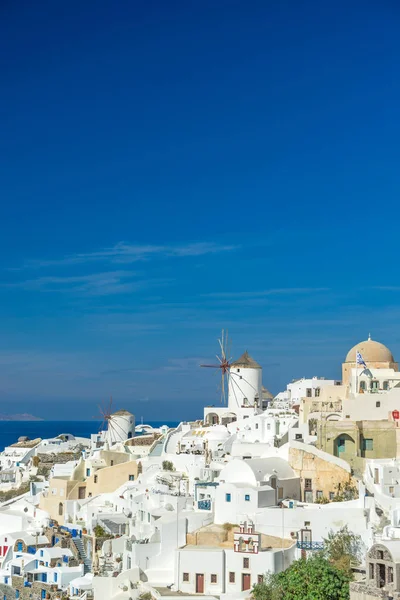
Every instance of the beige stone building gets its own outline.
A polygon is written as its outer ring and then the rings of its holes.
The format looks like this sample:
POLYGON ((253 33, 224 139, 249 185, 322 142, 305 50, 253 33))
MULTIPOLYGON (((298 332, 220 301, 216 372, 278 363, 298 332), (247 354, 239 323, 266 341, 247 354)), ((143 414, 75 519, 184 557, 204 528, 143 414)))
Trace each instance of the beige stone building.
POLYGON ((342 460, 334 457, 312 446, 297 442, 292 442, 289 452, 289 464, 295 472, 300 478, 301 494, 301 500, 305 502, 315 502, 324 498, 331 501, 345 486, 349 484, 355 487, 356 483, 352 478, 350 465, 342 460))
POLYGON ((42 494, 39 507, 50 514, 51 518, 55 520, 61 525, 68 521, 68 501, 80 500, 104 493, 112 493, 126 482, 136 480, 138 475, 138 462, 128 453, 108 451, 101 451, 97 459, 86 461, 82 459, 78 464, 70 477, 54 477, 50 479, 48 490, 42 494))
POLYGON ((395 360, 390 350, 383 344, 373 340, 369 337, 367 340, 356 344, 347 354, 345 361, 342 365, 342 382, 346 387, 349 383, 352 369, 357 367, 356 358, 357 351, 361 354, 363 359, 369 368, 382 369, 392 369, 398 372, 398 364, 395 360))
POLYGON ((317 423, 317 440, 316 444, 318 448, 349 463, 356 471, 364 471, 364 459, 381 458, 393 458, 397 456, 400 431, 395 422, 386 420, 350 421, 351 420, 329 421, 325 420, 317 423))

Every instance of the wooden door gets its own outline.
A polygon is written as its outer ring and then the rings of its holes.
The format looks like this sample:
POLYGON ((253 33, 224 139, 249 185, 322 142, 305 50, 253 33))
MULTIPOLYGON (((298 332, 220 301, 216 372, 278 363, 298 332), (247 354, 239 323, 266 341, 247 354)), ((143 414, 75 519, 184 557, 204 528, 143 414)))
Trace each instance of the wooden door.
POLYGON ((196 593, 204 594, 204 574, 196 574, 196 593))
POLYGON ((242 591, 245 591, 250 589, 251 587, 251 575, 247 573, 242 573, 242 591))

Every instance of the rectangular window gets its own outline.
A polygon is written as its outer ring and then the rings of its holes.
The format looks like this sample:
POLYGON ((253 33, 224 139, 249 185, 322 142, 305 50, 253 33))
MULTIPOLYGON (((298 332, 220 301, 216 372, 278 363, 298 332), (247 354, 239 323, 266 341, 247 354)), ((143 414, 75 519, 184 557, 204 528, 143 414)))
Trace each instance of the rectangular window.
POLYGON ((183 574, 183 582, 189 582, 189 573, 185 572, 183 574))
POLYGON ((388 566, 388 583, 393 583, 394 579, 393 574, 393 567, 388 566))
POLYGON ((377 401, 376 403, 376 407, 380 407, 381 404, 380 401, 377 401))
POLYGON ((262 584, 264 580, 264 576, 259 574, 258 576, 257 574, 257 582, 258 584, 262 584))
POLYGON ((332 501, 334 499, 335 495, 335 493, 333 492, 329 492, 329 499, 332 501))
POLYGON ((258 423, 255 424, 255 429, 258 429, 258 423))
POLYGON ((96 474, 94 477, 94 483, 96 484, 98 481, 98 477, 96 474))
POLYGON ((235 572, 229 572, 229 583, 235 583, 235 572))
POLYGON ((250 558, 247 557, 243 558, 243 568, 248 569, 250 568, 250 564, 249 559, 250 558))
POLYGON ((307 388, 306 391, 306 396, 308 397, 312 397, 312 390, 311 388, 307 388))
POLYGON ((363 450, 366 451, 372 451, 373 449, 373 439, 363 438, 363 450))
POLYGON ((217 582, 217 574, 211 574, 210 581, 212 584, 216 584, 217 582))
POLYGON ((135 477, 132 473, 130 476, 129 474, 129 481, 134 481, 135 477))
POLYGON ((375 564, 371 563, 369 565, 369 579, 374 579, 374 574, 375 576, 374 569, 374 565, 375 564))
POLYGON ((250 501, 250 496, 251 495, 247 494, 245 496, 245 501, 250 501))
POLYGON ((86 471, 86 476, 89 477, 90 475, 90 468, 87 468, 86 471))
POLYGON ((230 493, 226 493, 225 498, 226 502, 231 502, 231 495, 230 493))
POLYGON ((319 499, 321 499, 323 496, 323 491, 319 490, 317 490, 316 494, 316 498, 319 499))
POLYGON ((389 486, 389 494, 393 495, 394 493, 394 486, 389 486))
POLYGON ((110 462, 110 466, 113 466, 114 465, 114 461, 112 459, 110 462))
POLYGON ((307 490, 311 490, 312 488, 312 479, 306 478, 305 481, 305 489, 307 490))
POLYGON ((305 521, 304 524, 305 527, 310 527, 310 522, 309 521, 305 521))
POLYGON ((384 552, 382 550, 378 550, 377 553, 377 555, 378 559, 383 560, 384 558, 384 552))

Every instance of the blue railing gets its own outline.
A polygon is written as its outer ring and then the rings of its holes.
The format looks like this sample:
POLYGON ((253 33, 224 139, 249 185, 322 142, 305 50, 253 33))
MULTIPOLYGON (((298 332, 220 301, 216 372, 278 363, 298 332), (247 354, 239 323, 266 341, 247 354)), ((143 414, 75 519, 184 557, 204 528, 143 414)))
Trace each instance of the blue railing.
POLYGON ((198 503, 198 508, 201 510, 211 510, 211 500, 199 500, 198 503))
POLYGON ((27 548, 27 552, 30 554, 35 554, 36 552, 36 548, 33 546, 28 546, 27 548))
POLYGON ((298 541, 297 544, 297 548, 301 549, 302 550, 309 550, 314 551, 323 550, 324 548, 324 543, 322 542, 316 542, 298 541))

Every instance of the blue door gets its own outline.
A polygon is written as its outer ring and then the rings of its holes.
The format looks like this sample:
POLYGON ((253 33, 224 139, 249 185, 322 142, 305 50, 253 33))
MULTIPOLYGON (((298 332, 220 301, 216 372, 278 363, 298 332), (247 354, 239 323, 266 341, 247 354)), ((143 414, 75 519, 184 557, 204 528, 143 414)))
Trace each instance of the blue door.
POLYGON ((41 598, 44 599, 46 598, 46 590, 44 589, 42 589, 41 594, 41 598))
POLYGON ((22 551, 23 550, 23 546, 22 542, 18 542, 17 549, 18 551, 22 551))

